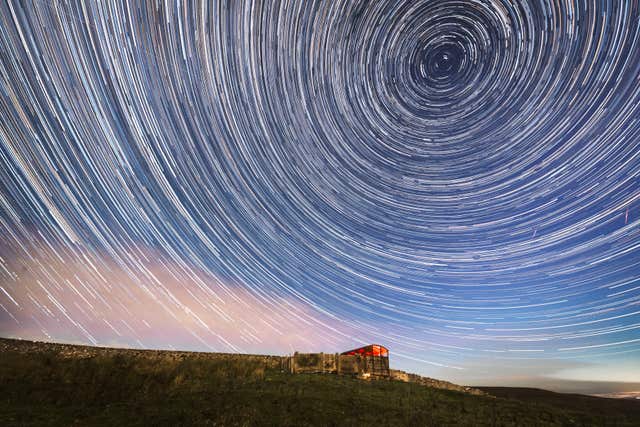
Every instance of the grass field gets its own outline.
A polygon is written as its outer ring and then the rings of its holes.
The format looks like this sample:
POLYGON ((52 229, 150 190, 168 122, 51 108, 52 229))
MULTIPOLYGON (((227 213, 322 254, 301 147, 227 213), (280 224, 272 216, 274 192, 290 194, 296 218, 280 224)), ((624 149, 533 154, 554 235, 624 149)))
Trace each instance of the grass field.
MULTIPOLYGON (((259 357, 188 353, 90 349, 86 351, 73 351, 77 347, 33 344, 28 347, 9 340, 0 340, 0 423, 4 426, 35 425, 209 425, 234 426, 271 425, 275 426, 338 425, 482 426, 640 426, 640 405, 636 402, 594 398, 598 405, 580 400, 585 396, 561 395, 560 399, 532 396, 532 392, 511 393, 515 398, 476 396, 454 391, 434 389, 414 384, 391 381, 365 381, 332 375, 291 375, 274 368, 274 363, 259 357)), ((506 388, 496 395, 511 396, 506 388)))

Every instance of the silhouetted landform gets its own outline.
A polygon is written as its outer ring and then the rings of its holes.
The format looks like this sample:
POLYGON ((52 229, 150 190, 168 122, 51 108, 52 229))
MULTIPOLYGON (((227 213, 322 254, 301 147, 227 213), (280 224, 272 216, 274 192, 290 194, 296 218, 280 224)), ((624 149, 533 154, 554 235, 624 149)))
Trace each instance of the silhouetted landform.
POLYGON ((640 401, 640 391, 638 392, 616 392, 600 394, 594 394, 591 396, 609 398, 625 399, 632 400, 636 400, 640 401))
POLYGON ((0 426, 70 425, 84 426, 103 425, 266 425, 283 426, 376 425, 405 426, 640 426, 640 416, 633 406, 619 406, 623 403, 634 405, 638 402, 571 395, 550 398, 542 390, 540 395, 517 388, 511 396, 506 389, 499 389, 494 397, 431 387, 426 378, 424 383, 391 380, 365 381, 349 376, 330 374, 291 374, 281 370, 282 358, 277 356, 101 348, 0 339, 0 426))
MULTIPOLYGON (((499 398, 516 399, 525 402, 532 402, 554 406, 576 411, 587 410, 615 420, 619 414, 624 414, 631 419, 635 419, 638 426, 640 426, 640 401, 626 399, 598 397, 578 394, 558 393, 541 389, 533 388, 503 387, 475 387, 499 398)), ((608 425, 615 425, 613 422, 608 425)))

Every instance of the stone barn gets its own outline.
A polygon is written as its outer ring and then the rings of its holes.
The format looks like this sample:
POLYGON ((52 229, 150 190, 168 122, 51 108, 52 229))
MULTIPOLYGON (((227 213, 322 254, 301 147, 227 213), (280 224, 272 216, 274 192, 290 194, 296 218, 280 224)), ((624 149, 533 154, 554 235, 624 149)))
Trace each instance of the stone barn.
POLYGON ((390 376, 389 363, 389 352, 387 348, 381 345, 375 344, 370 345, 343 352, 340 356, 340 362, 343 373, 347 373, 347 369, 356 370, 357 375, 364 377, 381 377, 385 378, 390 376))
POLYGON ((375 344, 365 346, 347 351, 340 354, 336 353, 300 353, 296 352, 293 356, 286 357, 282 359, 282 369, 294 373, 336 373, 342 375, 350 375, 357 376, 361 378, 387 378, 390 376, 389 363, 389 352, 387 348, 381 345, 375 344))

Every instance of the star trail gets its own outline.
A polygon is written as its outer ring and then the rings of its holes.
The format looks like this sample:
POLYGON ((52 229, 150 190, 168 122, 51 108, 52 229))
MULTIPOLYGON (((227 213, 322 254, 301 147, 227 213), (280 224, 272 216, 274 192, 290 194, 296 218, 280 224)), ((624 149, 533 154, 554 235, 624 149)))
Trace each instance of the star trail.
POLYGON ((390 347, 392 364, 448 379, 485 381, 492 378, 551 376, 592 380, 579 369, 608 370, 610 377, 640 382, 640 307, 640 7, 635 0, 239 1, 5 1, 0 6, 0 336, 135 347, 284 354, 295 350, 339 351, 375 341, 390 347))

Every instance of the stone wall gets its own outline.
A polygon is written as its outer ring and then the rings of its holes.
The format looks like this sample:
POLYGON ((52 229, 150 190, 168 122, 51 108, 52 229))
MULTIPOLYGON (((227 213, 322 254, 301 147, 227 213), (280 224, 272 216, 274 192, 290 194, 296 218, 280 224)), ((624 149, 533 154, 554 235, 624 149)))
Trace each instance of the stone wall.
POLYGON ((341 355, 337 353, 300 353, 296 352, 293 356, 283 358, 282 365, 282 370, 294 373, 334 373, 342 375, 352 375, 365 378, 376 377, 388 377, 389 370, 388 362, 388 358, 378 357, 364 357, 357 355, 341 355))
POLYGON ((421 376, 416 374, 408 373, 404 371, 391 369, 390 374, 392 380, 421 384, 422 385, 435 388, 458 391, 478 395, 487 395, 483 391, 466 386, 462 386, 448 382, 421 376))
POLYGON ((115 356, 121 354, 127 357, 154 360, 182 360, 187 359, 194 360, 235 360, 258 361, 264 363, 265 369, 280 369, 283 357, 279 356, 219 353, 161 350, 146 350, 100 347, 66 344, 38 342, 0 338, 0 353, 9 351, 21 353, 53 353, 68 358, 87 358, 99 356, 115 356))
MULTIPOLYGON (((259 361, 264 364, 265 369, 275 369, 293 373, 331 373, 357 376, 367 378, 376 378, 376 376, 362 375, 372 368, 360 356, 342 355, 335 353, 296 353, 292 356, 281 356, 238 354, 160 350, 145 350, 99 347, 39 342, 0 338, 0 360, 3 352, 42 353, 56 353, 64 357, 73 358, 87 358, 99 356, 113 356, 121 354, 127 357, 145 358, 151 361, 158 360, 236 360, 259 361)), ((398 370, 390 369, 390 379, 407 382, 415 383, 430 387, 459 391, 478 395, 487 394, 479 390, 417 375, 398 370)))
POLYGON ((323 353, 300 353, 296 352, 293 356, 286 357, 284 361, 285 366, 283 370, 293 373, 338 373, 338 367, 339 355, 336 353, 331 353, 327 354, 323 353))

